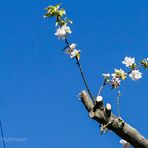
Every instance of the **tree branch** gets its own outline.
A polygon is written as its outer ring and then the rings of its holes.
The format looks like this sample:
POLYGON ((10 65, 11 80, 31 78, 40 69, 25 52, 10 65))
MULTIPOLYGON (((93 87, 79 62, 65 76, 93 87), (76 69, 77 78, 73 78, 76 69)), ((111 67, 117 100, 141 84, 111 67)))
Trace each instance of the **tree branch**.
POLYGON ((137 130, 128 124, 119 117, 117 117, 112 113, 108 114, 108 111, 111 111, 111 105, 110 107, 108 103, 106 107, 104 107, 103 103, 98 102, 103 100, 100 100, 96 101, 93 105, 93 103, 89 97, 86 91, 83 90, 80 95, 81 99, 82 102, 89 113, 89 117, 95 120, 100 124, 101 124, 111 130, 115 133, 120 137, 125 140, 129 143, 136 148, 148 148, 148 140, 143 137, 137 130), (103 105, 102 106, 98 105, 99 103, 103 105))

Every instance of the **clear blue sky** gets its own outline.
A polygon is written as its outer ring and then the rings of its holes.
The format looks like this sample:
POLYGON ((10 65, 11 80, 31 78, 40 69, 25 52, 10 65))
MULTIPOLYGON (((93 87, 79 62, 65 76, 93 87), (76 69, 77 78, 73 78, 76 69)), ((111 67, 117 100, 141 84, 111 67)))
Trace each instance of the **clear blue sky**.
MULTIPOLYGON (((70 42, 76 42, 82 53, 81 61, 91 89, 95 96, 102 81, 101 74, 105 72, 113 72, 114 68, 126 68, 120 63, 125 56, 134 56, 138 60, 148 56, 148 0, 136 1, 120 0, 116 1, 86 0, 67 0, 61 1, 53 0, 0 0, 0 77, 0 112, 3 124, 5 137, 27 138, 27 142, 18 143, 14 142, 6 142, 7 148, 78 148, 82 147, 89 148, 105 148, 109 147, 118 148, 122 146, 119 143, 120 138, 115 135, 114 133, 110 132, 101 136, 99 132, 99 126, 96 122, 89 119, 86 111, 80 101, 78 101, 78 93, 83 89, 85 89, 75 62, 62 53, 61 50, 65 45, 61 40, 57 40, 54 35, 55 29, 53 20, 47 20, 42 17, 44 13, 43 8, 49 5, 53 5, 62 1, 62 6, 67 10, 68 16, 72 19, 74 23, 71 27, 73 33, 69 37, 70 42)), ((143 71, 143 77, 140 81, 134 82, 128 79, 125 83, 122 83, 121 90, 122 94, 121 101, 121 114, 123 119, 138 129, 144 136, 148 136, 147 117, 148 109, 147 105, 148 101, 147 89, 148 77, 147 71, 143 71)), ((107 88, 102 92, 106 103, 109 102, 113 105, 113 112, 117 115, 116 102, 116 92, 107 88)), ((3 146, 1 141, 0 147, 3 146)))

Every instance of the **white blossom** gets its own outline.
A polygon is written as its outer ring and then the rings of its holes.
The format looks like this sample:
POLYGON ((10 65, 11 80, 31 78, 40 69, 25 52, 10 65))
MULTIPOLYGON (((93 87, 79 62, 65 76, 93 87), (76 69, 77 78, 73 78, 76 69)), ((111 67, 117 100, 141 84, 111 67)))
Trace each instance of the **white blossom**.
POLYGON ((124 70, 120 69, 115 69, 115 73, 112 74, 112 77, 115 77, 117 73, 118 74, 122 74, 121 75, 125 74, 124 70))
POLYGON ((115 78, 120 78, 124 80, 126 79, 126 75, 128 75, 121 69, 115 69, 115 73, 112 74, 112 77, 115 78))
POLYGON ((135 65, 135 58, 133 57, 134 58, 128 57, 126 56, 124 59, 124 61, 122 61, 122 64, 125 64, 127 68, 128 67, 129 67, 133 65, 134 63, 135 65))
POLYGON ((116 78, 116 74, 114 73, 110 75, 114 78, 116 78))
POLYGON ((124 74, 125 73, 124 70, 120 69, 115 69, 115 73, 119 73, 124 74))
POLYGON ((132 71, 129 75, 129 77, 133 80, 138 80, 142 78, 142 73, 138 70, 132 70, 132 71))
POLYGON ((111 81, 111 84, 113 88, 118 88, 120 85, 121 80, 119 78, 113 77, 111 81))
POLYGON ((69 33, 72 33, 72 31, 71 31, 69 26, 66 26, 66 24, 58 28, 55 34, 57 36, 58 36, 59 39, 63 39, 63 40, 67 37, 69 33))
POLYGON ((78 44, 73 43, 69 45, 70 49, 75 49, 77 45, 78 44))
POLYGON ((74 49, 70 54, 71 59, 72 58, 75 58, 80 52, 80 50, 74 49))
POLYGON ((105 77, 103 78, 109 78, 110 76, 110 74, 109 73, 105 73, 101 75, 105 77))
POLYGON ((116 78, 117 74, 116 76, 116 72, 117 72, 121 71, 115 68, 115 73, 114 73, 110 75, 114 78, 116 78))
POLYGON ((70 44, 70 45, 66 47, 65 52, 67 54, 69 54, 76 48, 77 44, 74 43, 70 44))
POLYGON ((126 141, 122 139, 120 141, 121 145, 122 143, 122 148, 130 148, 130 144, 126 141))
POLYGON ((69 55, 70 55, 71 58, 75 58, 77 55, 78 57, 78 55, 80 52, 80 50, 75 49, 77 45, 78 44, 73 43, 71 44, 65 49, 65 53, 69 55))

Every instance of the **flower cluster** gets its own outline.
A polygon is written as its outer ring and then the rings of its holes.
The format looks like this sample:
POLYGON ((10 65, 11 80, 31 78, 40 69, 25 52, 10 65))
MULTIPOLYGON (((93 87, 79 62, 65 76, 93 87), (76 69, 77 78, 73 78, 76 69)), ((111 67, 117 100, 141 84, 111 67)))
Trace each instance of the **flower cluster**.
MULTIPOLYGON (((127 66, 125 67, 129 67, 130 68, 129 77, 133 80, 138 80, 142 78, 142 73, 137 69, 138 67, 136 63, 135 62, 135 58, 133 57, 134 58, 129 57, 125 57, 124 59, 125 60, 121 62, 127 66)), ((138 66, 140 66, 143 65, 146 69, 146 66, 148 63, 145 59, 139 62, 142 64, 138 66)))
POLYGON ((68 27, 68 23, 72 24, 72 21, 66 17, 62 17, 65 15, 66 15, 66 11, 62 8, 60 9, 61 4, 58 4, 54 6, 49 6, 46 8, 44 9, 48 12, 46 13, 45 13, 44 17, 46 18, 55 17, 56 19, 56 25, 54 26, 59 26, 56 30, 55 34, 58 38, 59 39, 65 40, 67 45, 64 49, 66 54, 67 54, 72 58, 76 58, 78 61, 80 58, 80 50, 77 50, 76 47, 77 45, 74 43, 69 45, 68 41, 67 40, 68 34, 71 34, 72 32, 69 26, 68 27))
POLYGON ((66 47, 65 52, 66 54, 70 55, 71 58, 77 58, 79 61, 80 57, 80 50, 77 50, 76 48, 77 44, 73 43, 72 44, 66 47))
MULTIPOLYGON (((69 55, 70 57, 70 58, 79 60, 80 58, 80 50, 77 50, 76 47, 77 46, 75 43, 69 44, 69 42, 67 40, 68 35, 72 33, 72 32, 69 26, 68 27, 68 23, 72 24, 72 21, 66 17, 63 17, 66 15, 66 11, 62 8, 60 8, 61 4, 58 4, 54 6, 49 6, 46 8, 44 9, 47 11, 44 16, 46 18, 55 17, 56 19, 56 25, 54 25, 59 27, 56 30, 55 34, 59 40, 60 39, 65 40, 65 41, 67 45, 64 49, 65 53, 69 55)), ((138 64, 138 67, 136 63, 134 57, 128 57, 126 56, 122 62, 128 69, 129 67, 129 72, 126 73, 124 70, 120 69, 115 69, 114 73, 110 74, 109 73, 105 74, 102 74, 104 78, 104 84, 108 84, 113 88, 118 88, 120 85, 121 81, 125 80, 127 77, 128 76, 133 80, 138 80, 142 78, 142 73, 138 70, 139 66, 138 64)), ((148 58, 144 58, 146 59, 141 60, 139 64, 145 68, 143 69, 147 69, 148 67, 148 58)))
POLYGON ((112 89, 113 88, 118 88, 120 85, 121 80, 119 78, 113 77, 110 82, 111 82, 112 89))
POLYGON ((140 61, 140 65, 138 67, 137 64, 135 62, 135 58, 133 57, 125 57, 123 61, 122 60, 122 64, 125 64, 126 67, 129 68, 130 71, 127 73, 123 71, 125 70, 119 69, 115 69, 115 72, 113 74, 105 73, 107 74, 102 74, 104 78, 106 84, 108 84, 112 86, 112 88, 118 88, 120 86, 121 80, 125 80, 127 77, 128 76, 133 80, 138 80, 142 78, 142 73, 137 69, 141 66, 143 66, 146 70, 148 67, 148 58, 146 58, 140 61))
POLYGON ((108 74, 102 74, 104 77, 105 83, 109 84, 113 87, 111 88, 118 88, 120 85, 121 80, 125 80, 126 79, 126 75, 128 75, 121 69, 115 69, 115 72, 112 74, 106 73, 108 74), (110 80, 111 75, 112 77, 110 80))
POLYGON ((126 75, 128 75, 121 69, 115 69, 115 73, 112 74, 112 77, 115 78, 122 78, 120 79, 124 80, 126 79, 126 75))
POLYGON ((64 25, 60 27, 59 27, 56 32, 55 34, 59 39, 63 39, 64 40, 68 35, 69 34, 73 32, 69 29, 71 28, 65 25, 64 25))

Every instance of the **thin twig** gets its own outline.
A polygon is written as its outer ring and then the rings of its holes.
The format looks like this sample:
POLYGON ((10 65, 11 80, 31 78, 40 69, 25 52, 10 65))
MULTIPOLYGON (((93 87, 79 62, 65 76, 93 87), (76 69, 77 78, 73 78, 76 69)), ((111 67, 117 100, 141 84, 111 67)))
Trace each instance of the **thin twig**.
POLYGON ((121 95, 120 90, 118 90, 117 101, 117 109, 118 115, 120 118, 120 99, 121 95))
POLYGON ((66 44, 69 46, 70 45, 67 39, 65 39, 66 44))
POLYGON ((106 80, 104 78, 104 81, 100 88, 98 92, 98 95, 96 96, 100 96, 100 95, 103 89, 106 84, 106 80))
MULTIPOLYGON (((93 102, 95 102, 95 100, 90 90, 87 82, 83 71, 82 68, 81 64, 80 63, 80 62, 76 56, 75 58, 80 71, 83 81, 90 96, 93 102)), ((65 39, 66 44, 69 46, 70 45, 67 39, 65 39)))
POLYGON ((78 59, 77 60, 77 56, 76 58, 77 64, 79 68, 83 81, 89 94, 93 102, 95 102, 95 100, 90 90, 85 77, 84 73, 82 69, 82 67, 78 59))
MULTIPOLYGON (((85 77, 84 73, 82 69, 82 67, 77 57, 75 58, 80 71, 83 81, 90 96, 93 102, 95 102, 95 100, 90 90, 85 77)), ((70 48, 70 44, 66 38, 65 37, 65 41, 69 48, 70 48)), ((59 21, 59 17, 57 17, 57 21, 59 21)), ((60 27, 62 26, 60 25, 59 25, 60 27)))
POLYGON ((134 68, 135 69, 130 70, 127 74, 130 74, 132 71, 137 69, 141 67, 142 65, 140 63, 139 65, 134 68))

